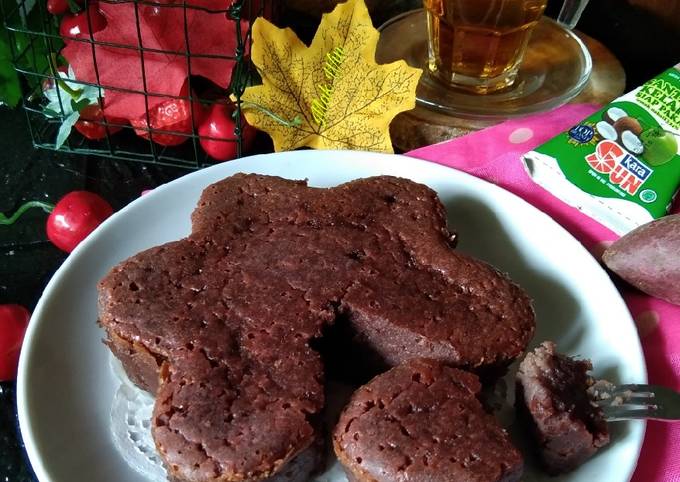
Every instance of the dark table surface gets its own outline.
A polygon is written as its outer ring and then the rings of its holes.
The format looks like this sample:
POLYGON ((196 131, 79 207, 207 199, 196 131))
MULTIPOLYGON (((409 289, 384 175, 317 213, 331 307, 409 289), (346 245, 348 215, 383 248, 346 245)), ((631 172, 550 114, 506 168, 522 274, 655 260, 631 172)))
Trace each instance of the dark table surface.
MULTIPOLYGON (((101 194, 117 210, 138 197, 143 190, 155 187, 189 172, 183 169, 73 155, 33 149, 26 118, 22 111, 0 108, 0 212, 11 213, 25 201, 38 199, 54 203, 68 191, 85 189, 101 194)), ((680 33, 661 19, 629 6, 620 0, 597 0, 589 5, 579 26, 581 30, 604 43, 621 60, 627 75, 627 91, 668 67, 680 61, 680 33)), ((20 303, 32 310, 49 279, 67 256, 46 240, 44 226, 46 214, 34 209, 12 227, 0 227, 0 303, 20 303)), ((3 381, 0 385, 0 482, 22 482, 35 480, 21 443, 16 414, 15 383, 3 381)), ((296 17, 299 32, 313 32, 316 24, 312 19, 306 24, 296 17)), ((559 2, 551 1, 547 13, 555 13, 559 2)))

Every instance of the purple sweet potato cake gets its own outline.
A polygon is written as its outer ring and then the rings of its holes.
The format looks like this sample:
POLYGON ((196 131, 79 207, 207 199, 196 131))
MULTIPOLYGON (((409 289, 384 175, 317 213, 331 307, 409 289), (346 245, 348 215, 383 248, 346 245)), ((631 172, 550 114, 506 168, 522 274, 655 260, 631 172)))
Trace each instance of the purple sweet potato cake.
POLYGON ((315 463, 310 453, 318 446, 320 413, 324 405, 324 369, 319 352, 312 346, 326 327, 341 318, 360 336, 364 346, 389 367, 416 357, 428 357, 473 371, 504 368, 522 353, 533 334, 535 322, 531 303, 524 291, 491 266, 453 250, 443 207, 433 190, 409 180, 385 176, 353 181, 330 189, 308 188, 305 182, 266 176, 238 174, 206 188, 192 216, 192 235, 142 252, 115 266, 99 285, 99 322, 107 332, 107 343, 133 381, 156 396, 151 433, 171 477, 178 481, 209 481, 306 480, 315 463))

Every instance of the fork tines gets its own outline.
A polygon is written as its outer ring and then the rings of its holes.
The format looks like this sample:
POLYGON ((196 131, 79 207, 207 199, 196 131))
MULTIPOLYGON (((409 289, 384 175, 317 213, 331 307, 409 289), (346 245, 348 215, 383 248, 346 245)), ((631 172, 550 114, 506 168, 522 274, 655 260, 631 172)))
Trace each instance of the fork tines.
POLYGON ((635 384, 626 384, 617 386, 610 385, 605 389, 599 389, 594 393, 595 403, 602 408, 606 421, 614 421, 632 419, 643 419, 680 420, 680 394, 668 388, 659 386, 635 384))

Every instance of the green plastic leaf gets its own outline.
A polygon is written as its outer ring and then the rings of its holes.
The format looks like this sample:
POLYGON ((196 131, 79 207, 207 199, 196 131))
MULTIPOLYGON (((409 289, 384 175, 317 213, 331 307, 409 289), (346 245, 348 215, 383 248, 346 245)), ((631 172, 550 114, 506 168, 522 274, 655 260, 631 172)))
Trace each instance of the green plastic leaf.
POLYGON ((67 117, 63 121, 59 129, 55 145, 57 149, 61 147, 64 143, 70 134, 73 127, 78 120, 80 115, 79 111, 74 111, 67 117))
POLYGON ((43 112, 46 116, 51 118, 60 117, 60 114, 56 111, 50 108, 46 107, 43 110, 43 112))
MULTIPOLYGON (((26 34, 21 31, 34 32, 43 32, 47 28, 40 8, 34 8, 37 0, 0 0, 5 15, 2 19, 7 27, 11 27, 12 31, 6 30, 0 25, 0 101, 12 106, 16 105, 23 95, 37 94, 41 92, 43 78, 41 75, 49 74, 49 55, 47 42, 33 34, 26 34), (28 92, 22 90, 21 76, 14 71, 14 66, 28 72, 40 75, 23 75, 23 88, 28 87, 28 92)), ((56 53, 63 47, 63 41, 56 35, 51 38, 52 47, 56 53)), ((59 25, 59 18, 55 16, 50 16, 50 22, 54 24, 52 32, 57 32, 59 25)))
POLYGON ((76 100, 72 98, 71 101, 72 110, 75 112, 80 112, 86 107, 91 104, 91 103, 90 99, 86 98, 81 99, 77 101, 76 100))
POLYGON ((11 57, 11 53, 4 32, 0 32, 0 61, 0 102, 1 102, 11 107, 15 107, 21 99, 21 86, 18 75, 14 68, 11 57))
POLYGON ((74 0, 67 0, 68 6, 71 12, 71 13, 75 14, 83 10, 81 6, 74 0))

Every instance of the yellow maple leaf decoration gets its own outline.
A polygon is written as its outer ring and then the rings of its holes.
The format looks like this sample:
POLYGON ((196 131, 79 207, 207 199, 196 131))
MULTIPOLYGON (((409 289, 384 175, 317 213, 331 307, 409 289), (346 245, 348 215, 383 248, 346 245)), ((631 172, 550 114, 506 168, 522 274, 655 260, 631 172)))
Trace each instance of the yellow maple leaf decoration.
POLYGON ((422 73, 420 69, 410 67, 403 61, 382 65, 375 64, 375 54, 379 33, 373 26, 364 0, 349 0, 322 17, 321 23, 309 48, 289 29, 280 29, 261 17, 253 25, 252 59, 262 75, 263 84, 246 88, 242 97, 245 116, 250 124, 266 132, 273 138, 275 151, 291 150, 305 146, 320 149, 350 149, 393 152, 388 125, 399 112, 412 109, 415 105, 415 90, 422 73), (288 124, 282 121, 294 119, 298 122, 288 124))

